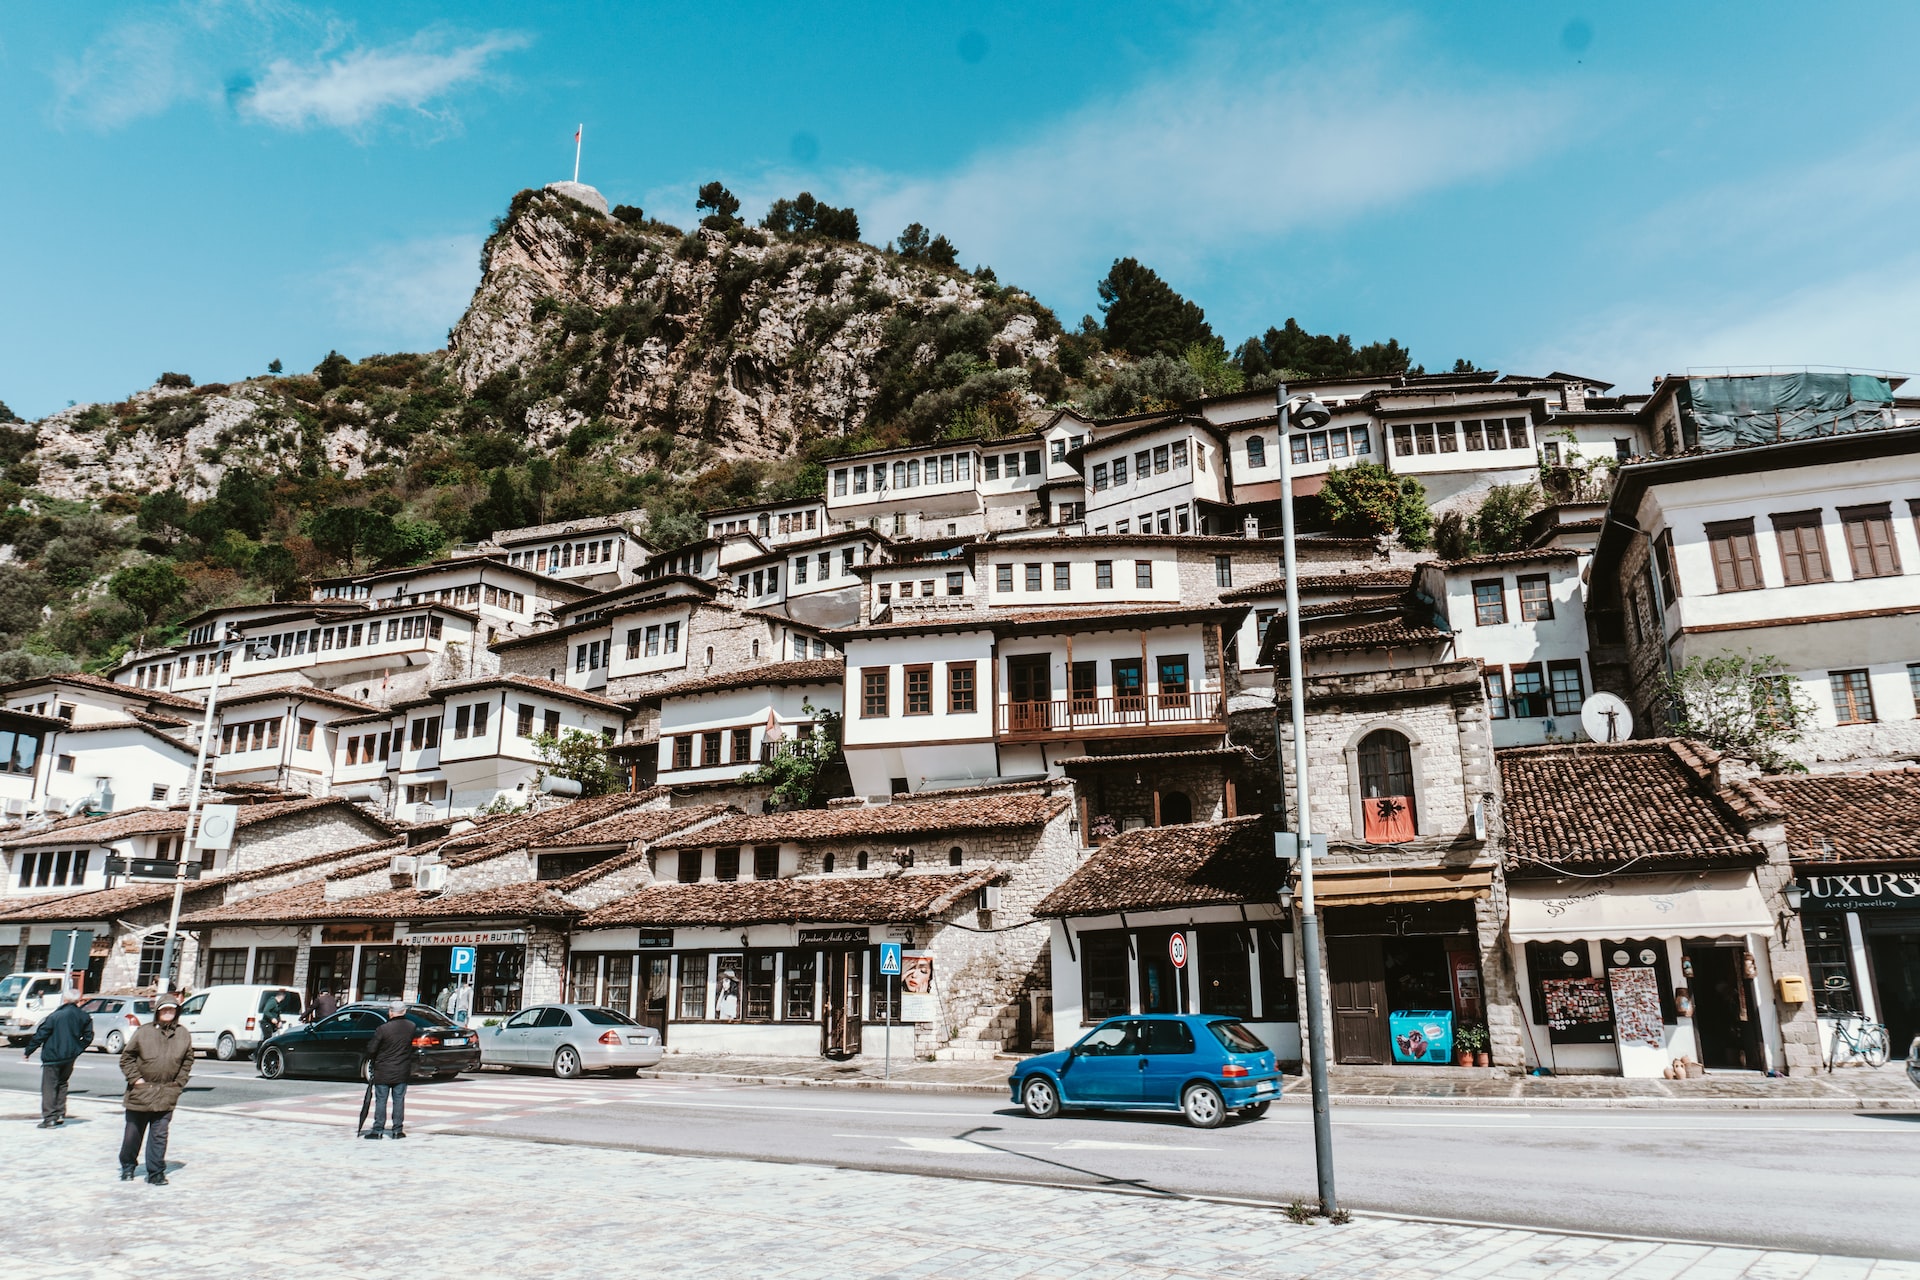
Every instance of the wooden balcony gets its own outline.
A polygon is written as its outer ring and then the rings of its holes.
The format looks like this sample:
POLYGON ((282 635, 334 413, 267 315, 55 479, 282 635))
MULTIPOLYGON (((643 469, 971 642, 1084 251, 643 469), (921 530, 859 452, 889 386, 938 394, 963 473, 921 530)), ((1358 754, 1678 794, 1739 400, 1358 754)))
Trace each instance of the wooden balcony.
POLYGON ((1219 692, 1170 692, 1109 698, 1076 698, 1047 701, 1002 702, 997 709, 996 735, 1006 741, 1032 741, 1065 738, 1146 736, 1225 733, 1225 701, 1219 692))

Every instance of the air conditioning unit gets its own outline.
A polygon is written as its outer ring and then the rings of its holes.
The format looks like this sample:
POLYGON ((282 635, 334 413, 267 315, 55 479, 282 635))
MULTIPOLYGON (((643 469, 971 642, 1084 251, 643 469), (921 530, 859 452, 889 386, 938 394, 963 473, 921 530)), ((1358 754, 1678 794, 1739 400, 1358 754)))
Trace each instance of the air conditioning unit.
POLYGON ((411 855, 398 855, 391 860, 390 873, 395 876, 413 876, 417 870, 419 865, 418 857, 411 855))
POLYGON ((21 798, 10 798, 5 801, 5 813, 9 816, 17 817, 25 815, 28 811, 28 805, 26 800, 21 798))
POLYGON ((444 863, 433 862, 424 864, 419 867, 414 877, 415 888, 424 892, 437 892, 445 889, 447 874, 447 869, 444 863))
POLYGON ((995 885, 986 885, 980 891, 980 898, 979 909, 985 911, 996 911, 1000 908, 1001 896, 1001 886, 995 885))

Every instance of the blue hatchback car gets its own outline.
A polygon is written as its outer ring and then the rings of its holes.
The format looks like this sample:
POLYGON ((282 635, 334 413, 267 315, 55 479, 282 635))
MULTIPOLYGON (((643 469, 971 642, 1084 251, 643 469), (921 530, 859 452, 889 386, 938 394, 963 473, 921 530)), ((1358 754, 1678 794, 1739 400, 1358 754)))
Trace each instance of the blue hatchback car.
POLYGON ((1272 1051, 1235 1018, 1213 1015, 1133 1015, 1113 1018, 1101 1023, 1070 1049, 1022 1061, 1009 1079, 1012 1098, 1035 1118, 1052 1118, 1065 1109, 1135 1109, 1179 1111, 1194 1128, 1214 1128, 1234 1111, 1251 1120, 1261 1117, 1283 1089, 1272 1051))

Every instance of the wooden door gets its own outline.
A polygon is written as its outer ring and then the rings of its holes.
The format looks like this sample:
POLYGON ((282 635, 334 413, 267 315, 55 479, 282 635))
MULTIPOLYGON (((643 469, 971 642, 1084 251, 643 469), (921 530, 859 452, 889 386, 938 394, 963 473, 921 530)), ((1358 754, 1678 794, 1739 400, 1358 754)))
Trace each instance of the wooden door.
POLYGON ((660 1032, 663 1045, 667 1035, 669 990, 670 986, 670 957, 665 955, 643 955, 639 957, 637 990, 635 994, 635 1017, 641 1024, 653 1027, 660 1032))
POLYGON ((861 999, 863 990, 861 966, 863 953, 858 951, 837 950, 826 952, 823 988, 823 1054, 828 1057, 843 1058, 855 1056, 862 1051, 861 999))
POLYGON ((1328 942, 1328 963, 1334 1025, 1333 1046, 1336 1063, 1377 1064, 1391 1061, 1382 944, 1376 937, 1333 939, 1328 942))
POLYGON ((1016 656, 1008 658, 1009 688, 1009 726, 1011 730, 1042 729, 1050 726, 1051 695, 1050 676, 1051 656, 1045 654, 1016 656))

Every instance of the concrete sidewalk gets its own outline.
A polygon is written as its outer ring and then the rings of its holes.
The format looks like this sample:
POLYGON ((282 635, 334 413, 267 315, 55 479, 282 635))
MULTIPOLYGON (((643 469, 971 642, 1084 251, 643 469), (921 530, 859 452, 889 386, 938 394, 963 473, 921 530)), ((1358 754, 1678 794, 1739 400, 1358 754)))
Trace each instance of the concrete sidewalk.
POLYGON ((1090 1278, 1128 1280, 1306 1277, 1341 1280, 1920 1280, 1920 1264, 1367 1217, 1344 1226, 1294 1224, 1272 1207, 744 1161, 666 1157, 613 1149, 450 1134, 364 1143, 347 1130, 186 1111, 175 1122, 167 1188, 117 1181, 118 1108, 80 1099, 66 1128, 43 1132, 20 1110, 1 1117, 0 1191, 13 1206, 5 1235, 9 1275, 88 1278, 102 1273, 287 1280, 384 1280, 453 1273, 556 1278, 640 1274, 680 1277, 1090 1278))
MULTIPOLYGON (((1489 1105, 1703 1109, 1865 1110, 1920 1110, 1920 1094, 1897 1061, 1880 1068, 1846 1067, 1831 1073, 1775 1079, 1752 1073, 1711 1073, 1698 1079, 1677 1081, 1578 1076, 1532 1078, 1496 1068, 1335 1068, 1330 1082, 1334 1101, 1375 1105, 1489 1105)), ((862 1058, 840 1063, 818 1058, 752 1058, 729 1055, 671 1054, 643 1076, 762 1084, 1005 1093, 1007 1078, 1019 1060, 1013 1057, 986 1062, 893 1062, 889 1079, 882 1061, 862 1058)), ((1304 1078, 1289 1076, 1286 1086, 1291 1102, 1306 1098, 1304 1078)))

